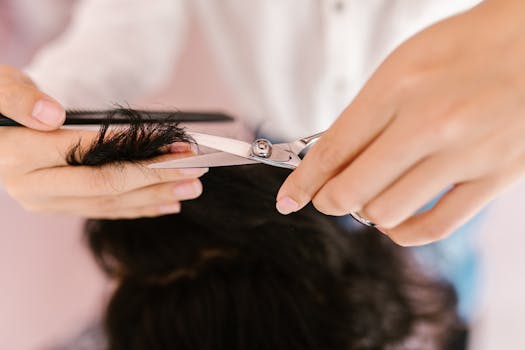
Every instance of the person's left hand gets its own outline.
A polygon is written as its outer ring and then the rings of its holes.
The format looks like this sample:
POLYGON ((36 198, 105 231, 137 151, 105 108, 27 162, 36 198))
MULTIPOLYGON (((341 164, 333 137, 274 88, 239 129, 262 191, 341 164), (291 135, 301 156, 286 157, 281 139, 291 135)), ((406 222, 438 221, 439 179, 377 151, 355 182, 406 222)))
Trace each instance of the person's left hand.
POLYGON ((349 106, 306 156, 302 163, 283 184, 277 196, 277 209, 284 214, 299 210, 310 201, 324 214, 343 215, 355 211, 376 224, 397 243, 404 245, 420 245, 443 238, 464 223, 495 197, 525 175, 525 2, 521 0, 487 0, 472 10, 446 20, 426 29, 407 41, 388 57, 349 106), (416 213, 420 208, 447 189, 447 193, 429 211, 416 213))

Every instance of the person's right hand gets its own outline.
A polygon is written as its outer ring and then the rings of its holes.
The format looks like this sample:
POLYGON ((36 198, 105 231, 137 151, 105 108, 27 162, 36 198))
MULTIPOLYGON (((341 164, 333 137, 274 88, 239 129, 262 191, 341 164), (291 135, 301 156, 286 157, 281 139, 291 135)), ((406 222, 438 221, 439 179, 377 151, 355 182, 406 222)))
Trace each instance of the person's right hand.
MULTIPOLYGON (((198 197, 202 191, 201 183, 197 178, 205 173, 208 169, 186 169, 174 170, 152 169, 133 163, 121 163, 117 166, 111 164, 100 167, 68 166, 65 159, 69 149, 81 140, 82 145, 88 146, 96 136, 98 132, 74 130, 55 130, 62 124, 65 117, 65 111, 58 102, 38 90, 29 78, 15 68, 0 66, 0 113, 28 127, 0 127, 0 185, 27 210, 37 212, 70 214, 93 218, 130 218, 161 215, 180 211, 180 201, 198 197)), ((182 146, 172 148, 174 154, 160 156, 142 164, 192 155, 190 148, 182 146)))

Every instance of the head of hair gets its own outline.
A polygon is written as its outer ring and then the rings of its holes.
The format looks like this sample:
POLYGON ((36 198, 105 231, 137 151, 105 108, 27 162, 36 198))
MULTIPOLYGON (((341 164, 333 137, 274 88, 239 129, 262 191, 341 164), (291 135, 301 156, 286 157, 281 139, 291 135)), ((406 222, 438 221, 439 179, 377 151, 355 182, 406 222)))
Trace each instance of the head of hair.
MULTIPOLYGON (((105 329, 110 349, 244 350, 401 349, 410 341, 440 347, 455 321, 455 294, 448 284, 432 279, 421 272, 405 250, 371 228, 350 231, 333 218, 321 214, 310 206, 289 216, 282 216, 275 211, 275 193, 289 171, 264 165, 249 165, 213 169, 203 177, 204 193, 197 199, 184 203, 180 214, 129 220, 89 220, 86 224, 87 241, 98 263, 118 284, 106 310, 105 329)), ((176 126, 147 130, 137 123, 129 130, 112 133, 104 130, 92 148, 76 155, 77 164, 97 165, 121 160, 118 155, 124 153, 133 159, 149 158, 142 151, 161 147, 185 135, 176 126), (100 155, 106 144, 118 148, 100 155), (167 139, 153 147, 147 143, 167 139)))

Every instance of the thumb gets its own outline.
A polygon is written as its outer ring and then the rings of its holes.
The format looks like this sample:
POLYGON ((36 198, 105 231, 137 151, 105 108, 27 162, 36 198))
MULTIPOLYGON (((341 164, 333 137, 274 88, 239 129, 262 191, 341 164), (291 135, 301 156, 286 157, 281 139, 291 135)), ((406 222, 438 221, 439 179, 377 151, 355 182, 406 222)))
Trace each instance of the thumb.
POLYGON ((0 65, 0 114, 28 127, 39 130, 51 130, 56 129, 63 124, 65 117, 65 110, 57 101, 40 91, 28 77, 21 71, 13 67, 0 65))

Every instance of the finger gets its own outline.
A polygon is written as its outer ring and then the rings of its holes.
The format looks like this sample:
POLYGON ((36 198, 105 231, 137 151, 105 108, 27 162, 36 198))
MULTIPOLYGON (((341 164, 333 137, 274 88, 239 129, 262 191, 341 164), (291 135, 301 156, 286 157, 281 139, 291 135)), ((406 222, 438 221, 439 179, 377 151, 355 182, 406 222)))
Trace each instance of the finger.
POLYGON ((490 147, 496 149, 490 142, 484 145, 478 146, 473 150, 461 153, 458 149, 442 153, 426 158, 403 175, 385 190, 366 204, 359 213, 379 226, 387 229, 392 228, 400 224, 454 184, 469 181, 490 172, 497 164, 493 161, 487 161, 487 159, 496 159, 494 152, 490 147))
POLYGON ((495 197, 512 184, 516 182, 519 177, 517 171, 510 173, 505 172, 492 176, 459 184, 452 189, 443 196, 432 209, 413 216, 398 226, 384 231, 392 240, 401 245, 406 246, 421 245, 436 241, 446 237, 465 223, 477 213, 495 197))
POLYGON ((127 163, 110 164, 99 167, 79 166, 74 167, 68 166, 37 170, 11 181, 10 187, 17 193, 10 193, 14 198, 33 197, 48 197, 50 193, 57 197, 64 196, 94 197, 120 194, 156 184, 186 180, 198 178, 207 172, 208 168, 190 169, 153 169, 146 167, 149 163, 191 156, 193 153, 182 153, 161 156, 144 162, 136 163, 127 163))
POLYGON ((131 219, 149 217, 156 217, 164 215, 180 213, 181 209, 181 203, 173 203, 161 206, 148 206, 136 208, 125 208, 118 210, 110 212, 96 211, 89 214, 78 214, 81 216, 94 219, 131 219))
POLYGON ((393 121, 384 132, 373 141, 354 161, 326 183, 318 192, 313 199, 313 203, 318 210, 328 215, 345 215, 351 212, 358 212, 370 200, 376 196, 405 172, 431 151, 433 147, 427 138, 422 136, 418 126, 413 124, 409 127, 399 121, 393 121))
MULTIPOLYGON (((8 172, 15 172, 18 174, 23 174, 35 170, 68 165, 67 158, 77 145, 79 151, 88 150, 97 138, 99 134, 99 131, 79 130, 57 130, 50 132, 42 132, 33 130, 26 128, 0 128, 0 137, 4 145, 12 145, 12 147, 4 147, 0 149, 0 161, 5 164, 9 164, 8 172)), ((187 153, 192 152, 190 144, 181 142, 176 142, 160 149, 165 153, 174 154, 187 153)), ((164 160, 169 160, 172 158, 168 158, 164 160)))
POLYGON ((450 159, 444 156, 437 156, 428 158, 404 175, 392 185, 367 204, 359 213, 378 226, 384 228, 391 228, 398 225, 412 215, 453 184, 457 182, 457 168, 451 166, 450 159))
POLYGON ((125 205, 129 207, 152 206, 156 206, 167 205, 171 203, 187 200, 194 199, 200 196, 203 190, 202 183, 198 180, 187 180, 185 181, 173 182, 162 184, 154 185, 132 191, 119 196, 121 205, 118 205, 118 201, 116 207, 121 207, 125 205))
POLYGON ((153 185, 118 195, 103 196, 95 197, 59 197, 48 199, 44 202, 35 204, 34 206, 40 206, 49 212, 62 213, 73 213, 86 215, 94 210, 101 212, 122 212, 129 209, 132 213, 137 208, 152 207, 157 206, 160 213, 163 207, 178 203, 180 201, 197 198, 202 192, 202 183, 198 180, 186 180, 188 181, 173 182, 153 185))
POLYGON ((390 97, 377 101, 376 97, 381 95, 376 79, 372 79, 354 101, 341 115, 307 154, 297 169, 291 173, 279 190, 277 197, 277 209, 284 215, 298 210, 306 205, 323 185, 346 165, 382 131, 394 114, 394 108, 390 97))
POLYGON ((71 149, 80 142, 80 149, 88 149, 99 132, 94 131, 76 130, 59 130, 48 132, 37 131, 26 128, 9 128, 0 128, 0 137, 4 145, 9 146, 0 148, 0 159, 2 163, 9 166, 5 170, 9 172, 15 172, 18 174, 23 174, 37 169, 68 165, 66 158, 71 149))
POLYGON ((27 76, 15 68, 6 66, 0 66, 0 113, 28 127, 39 130, 52 130, 61 126, 65 119, 65 112, 63 108, 57 101, 38 90, 38 89, 27 76))

